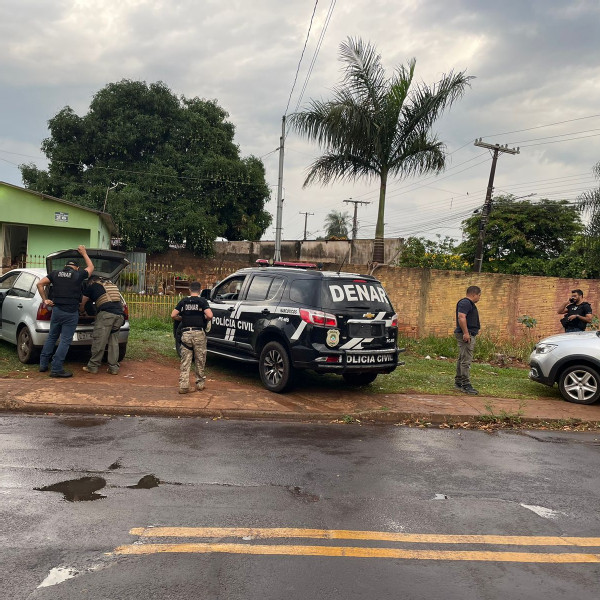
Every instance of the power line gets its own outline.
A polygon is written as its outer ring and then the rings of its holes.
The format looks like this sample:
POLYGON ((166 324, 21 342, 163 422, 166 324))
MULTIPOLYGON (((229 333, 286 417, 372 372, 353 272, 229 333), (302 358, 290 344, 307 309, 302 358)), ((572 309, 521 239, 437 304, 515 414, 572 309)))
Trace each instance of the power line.
POLYGON ((552 126, 594 118, 600 117, 600 114, 596 114, 583 117, 567 120, 562 121, 534 127, 494 134, 482 136, 482 138, 486 138, 493 137, 509 135, 515 133, 525 132, 552 126))
POLYGON ((316 11, 319 0, 316 0, 311 17, 307 34, 304 45, 297 68, 293 83, 288 100, 284 113, 284 117, 287 113, 291 99, 297 80, 302 60, 306 49, 312 26, 313 21, 316 11))

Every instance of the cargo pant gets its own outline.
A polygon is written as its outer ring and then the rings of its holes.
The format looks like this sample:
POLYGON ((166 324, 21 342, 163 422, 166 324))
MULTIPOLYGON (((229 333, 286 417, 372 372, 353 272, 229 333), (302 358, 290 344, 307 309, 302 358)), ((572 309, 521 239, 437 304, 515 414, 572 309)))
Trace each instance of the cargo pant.
POLYGON ((458 344, 459 354, 457 364, 455 379, 456 385, 462 387, 471 385, 470 378, 470 369, 473 358, 476 336, 472 335, 471 334, 469 342, 464 342, 462 333, 454 333, 458 344))
POLYGON ((100 310, 96 316, 92 338, 91 356, 87 365, 88 369, 92 372, 97 372, 100 367, 105 348, 108 344, 108 361, 109 369, 112 373, 116 373, 119 368, 118 358, 119 352, 119 347, 118 340, 120 327, 124 324, 125 320, 124 316, 100 310))
POLYGON ((182 343, 181 348, 181 357, 179 387, 186 389, 189 387, 189 377, 192 360, 195 360, 196 389, 203 389, 205 381, 206 343, 206 333, 200 329, 198 330, 184 331, 181 338, 182 343), (186 346, 194 347, 190 351, 186 346))

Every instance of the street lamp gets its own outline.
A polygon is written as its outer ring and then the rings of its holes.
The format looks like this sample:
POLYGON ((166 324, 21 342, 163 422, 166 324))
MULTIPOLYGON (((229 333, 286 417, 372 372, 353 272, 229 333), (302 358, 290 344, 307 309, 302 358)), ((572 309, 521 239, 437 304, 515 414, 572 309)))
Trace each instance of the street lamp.
POLYGON ((115 185, 111 186, 108 187, 106 192, 105 201, 103 207, 103 211, 101 212, 106 212, 106 207, 109 191, 117 188, 119 185, 126 186, 127 184, 121 182, 117 182, 115 185))

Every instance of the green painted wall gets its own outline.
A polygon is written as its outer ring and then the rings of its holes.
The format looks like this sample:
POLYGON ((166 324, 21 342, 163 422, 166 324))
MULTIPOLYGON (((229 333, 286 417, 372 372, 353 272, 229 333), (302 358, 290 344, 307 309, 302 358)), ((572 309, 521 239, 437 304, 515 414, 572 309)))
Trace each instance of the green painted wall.
POLYGON ((42 197, 33 192, 0 183, 0 223, 28 226, 28 255, 44 255, 59 250, 76 247, 81 244, 93 248, 110 248, 111 233, 106 224, 98 214, 81 208, 42 197), (66 216, 67 221, 56 220, 56 212, 66 216))

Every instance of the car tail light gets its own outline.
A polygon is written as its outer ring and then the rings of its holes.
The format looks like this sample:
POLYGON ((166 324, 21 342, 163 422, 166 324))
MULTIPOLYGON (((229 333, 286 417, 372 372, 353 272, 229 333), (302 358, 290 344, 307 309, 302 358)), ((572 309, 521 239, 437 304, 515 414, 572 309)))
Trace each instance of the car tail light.
POLYGON ((332 327, 337 327, 337 320, 335 316, 331 314, 320 311, 313 310, 307 309, 300 309, 300 316, 305 322, 321 326, 332 327))
POLYGON ((396 314, 395 313, 392 317, 391 327, 398 327, 398 315, 396 314))
POLYGON ((38 308, 36 316, 37 321, 50 321, 51 319, 52 311, 43 303, 41 303, 38 308))
POLYGON ((125 317, 125 321, 129 320, 129 313, 128 306, 126 302, 123 302, 123 310, 125 317))
POLYGON ((341 362, 341 356, 337 355, 335 356, 327 356, 326 361, 326 363, 337 363, 341 362))

